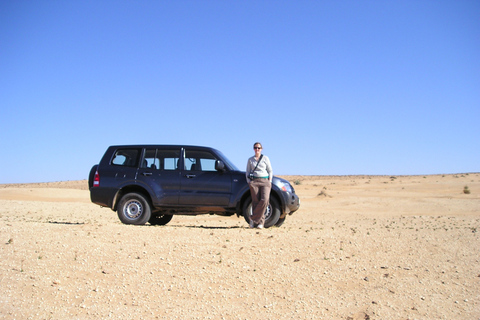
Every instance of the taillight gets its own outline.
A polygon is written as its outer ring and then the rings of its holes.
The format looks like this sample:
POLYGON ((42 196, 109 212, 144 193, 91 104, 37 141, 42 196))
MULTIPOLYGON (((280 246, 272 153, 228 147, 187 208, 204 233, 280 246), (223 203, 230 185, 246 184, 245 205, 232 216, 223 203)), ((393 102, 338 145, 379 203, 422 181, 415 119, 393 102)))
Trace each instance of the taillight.
POLYGON ((99 187, 100 185, 100 179, 98 171, 98 169, 95 173, 94 177, 93 186, 94 187, 99 187))

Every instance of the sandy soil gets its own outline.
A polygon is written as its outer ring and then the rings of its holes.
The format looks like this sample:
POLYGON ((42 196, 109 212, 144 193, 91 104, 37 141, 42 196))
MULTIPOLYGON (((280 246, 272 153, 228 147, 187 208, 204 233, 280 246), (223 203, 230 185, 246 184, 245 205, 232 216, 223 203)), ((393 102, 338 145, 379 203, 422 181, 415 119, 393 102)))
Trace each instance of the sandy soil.
POLYGON ((262 230, 250 229, 242 218, 211 216, 175 216, 167 226, 131 226, 121 224, 114 211, 91 204, 85 180, 42 184, 0 185, 0 318, 9 319, 340 319, 480 319, 480 173, 453 175, 405 176, 288 176, 301 198, 301 208, 280 227, 262 230), (463 192, 466 185, 470 194, 463 192))

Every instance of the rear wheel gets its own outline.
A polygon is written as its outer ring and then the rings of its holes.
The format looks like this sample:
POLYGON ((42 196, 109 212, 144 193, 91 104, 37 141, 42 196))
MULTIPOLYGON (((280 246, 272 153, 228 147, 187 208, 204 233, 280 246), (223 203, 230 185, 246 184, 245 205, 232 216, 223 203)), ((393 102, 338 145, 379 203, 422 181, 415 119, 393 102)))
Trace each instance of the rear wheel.
MULTIPOLYGON (((265 223, 263 227, 268 228, 275 225, 278 221, 280 216, 280 206, 275 198, 270 197, 269 204, 267 207, 265 214, 265 223)), ((252 201, 250 196, 245 202, 243 208, 243 215, 247 223, 251 222, 250 221, 250 217, 252 214, 252 201)))
POLYGON ((125 224, 144 225, 151 217, 151 208, 149 203, 144 196, 138 193, 128 193, 122 197, 118 205, 117 209, 117 213, 120 220, 125 224))
POLYGON ((149 223, 152 225, 165 225, 169 222, 170 222, 173 217, 173 215, 167 215, 163 214, 160 212, 153 212, 149 220, 149 223))

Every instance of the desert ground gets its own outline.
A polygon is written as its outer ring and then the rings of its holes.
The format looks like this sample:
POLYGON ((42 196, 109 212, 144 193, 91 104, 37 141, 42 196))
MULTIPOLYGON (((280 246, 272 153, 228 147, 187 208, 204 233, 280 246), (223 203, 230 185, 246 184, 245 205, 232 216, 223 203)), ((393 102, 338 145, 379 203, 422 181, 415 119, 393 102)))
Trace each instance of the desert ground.
POLYGON ((0 318, 9 319, 352 319, 480 319, 480 173, 417 176, 283 176, 293 183, 302 205, 280 228, 250 229, 243 218, 206 215, 192 216, 175 216, 167 226, 134 226, 122 224, 113 210, 91 204, 86 181, 0 185, 0 318))

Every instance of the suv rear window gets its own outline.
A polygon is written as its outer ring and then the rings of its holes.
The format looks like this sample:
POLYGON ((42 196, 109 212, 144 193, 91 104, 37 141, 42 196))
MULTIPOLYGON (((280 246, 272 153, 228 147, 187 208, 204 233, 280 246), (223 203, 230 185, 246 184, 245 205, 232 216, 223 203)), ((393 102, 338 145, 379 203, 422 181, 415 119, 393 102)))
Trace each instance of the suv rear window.
POLYGON ((140 153, 138 149, 118 149, 115 153, 112 160, 112 165, 122 166, 135 167, 137 166, 139 153, 140 153))

